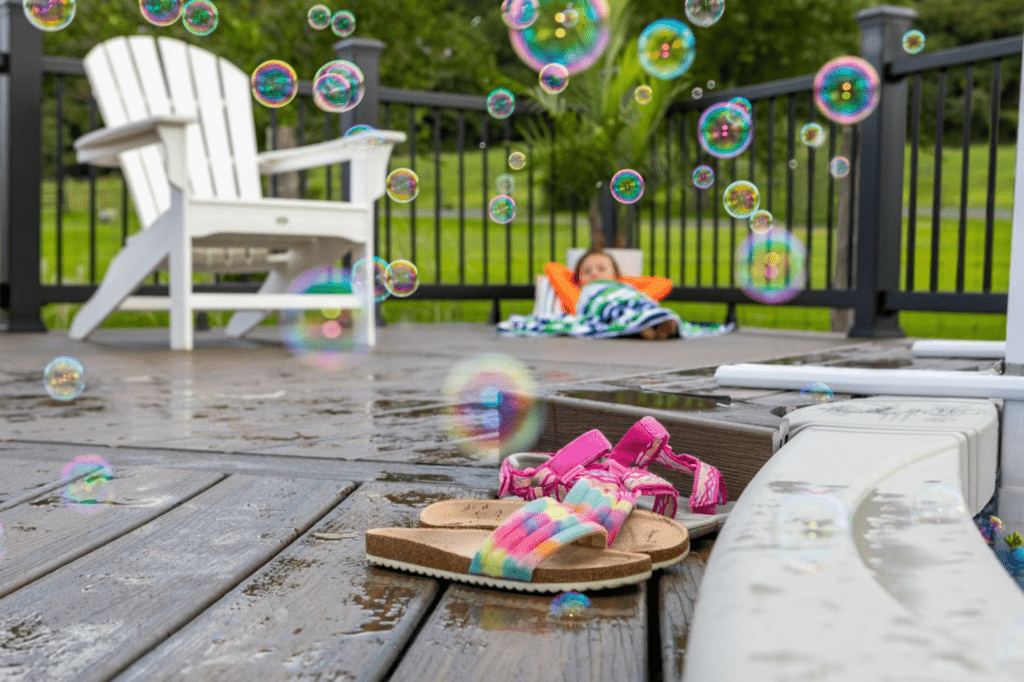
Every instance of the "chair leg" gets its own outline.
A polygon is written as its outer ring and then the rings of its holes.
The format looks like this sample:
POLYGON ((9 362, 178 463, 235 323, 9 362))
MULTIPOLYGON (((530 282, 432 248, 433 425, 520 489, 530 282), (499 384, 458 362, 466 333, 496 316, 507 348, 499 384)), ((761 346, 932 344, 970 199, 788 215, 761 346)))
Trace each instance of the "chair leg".
MULTIPOLYGON (((376 328, 374 290, 372 278, 373 272, 373 263, 368 259, 365 264, 366 270, 363 274, 363 281, 368 283, 364 288, 361 320, 358 324, 355 331, 357 344, 371 348, 375 346, 376 340, 376 328)), ((369 258, 366 245, 358 245, 353 247, 351 251, 353 264, 363 258, 369 258)), ((358 273, 353 272, 352 277, 354 282, 358 273)))
POLYGON ((171 207, 167 213, 177 219, 178 229, 170 232, 169 247, 170 332, 170 345, 172 350, 193 350, 192 287, 192 256, 191 241, 183 208, 183 198, 181 190, 171 184, 171 207))
POLYGON ((102 282, 94 294, 77 313, 71 324, 69 335, 72 339, 81 340, 87 337, 154 271, 168 255, 168 233, 173 228, 167 212, 156 220, 152 226, 134 236, 131 240, 110 262, 102 282))

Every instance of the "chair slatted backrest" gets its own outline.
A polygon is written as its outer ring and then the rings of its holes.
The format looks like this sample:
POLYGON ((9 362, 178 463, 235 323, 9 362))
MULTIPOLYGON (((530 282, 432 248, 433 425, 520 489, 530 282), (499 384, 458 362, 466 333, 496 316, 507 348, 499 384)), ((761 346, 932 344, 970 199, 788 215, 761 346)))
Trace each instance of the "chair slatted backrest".
MULTIPOLYGON (((256 157, 257 153, 249 78, 238 67, 203 50, 174 39, 134 36, 113 38, 94 47, 85 58, 84 66, 105 125, 111 127, 161 114, 195 114, 200 121, 187 129, 190 193, 197 198, 258 199, 262 194, 256 157)), ((159 144, 121 154, 120 159, 124 175, 143 228, 148 227, 170 206, 170 188, 159 144)))

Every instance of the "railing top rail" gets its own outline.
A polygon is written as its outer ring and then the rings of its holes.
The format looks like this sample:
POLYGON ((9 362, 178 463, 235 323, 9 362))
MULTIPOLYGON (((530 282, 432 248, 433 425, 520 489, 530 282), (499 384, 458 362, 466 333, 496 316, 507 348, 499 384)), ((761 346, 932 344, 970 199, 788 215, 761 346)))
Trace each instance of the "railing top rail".
POLYGON ((752 101, 763 100, 793 94, 809 92, 813 89, 814 73, 770 82, 740 87, 725 91, 717 92, 712 95, 707 94, 699 100, 684 100, 672 104, 669 109, 669 114, 693 110, 702 110, 713 104, 725 101, 735 97, 744 97, 752 101))
POLYGON ((83 60, 74 58, 55 56, 47 56, 43 55, 40 60, 42 72, 61 75, 81 76, 85 76, 83 60))
POLYGON ((1021 54, 1024 47, 1024 34, 1022 34, 928 53, 908 56, 895 60, 888 65, 886 77, 897 77, 937 69, 1012 56, 1021 54))

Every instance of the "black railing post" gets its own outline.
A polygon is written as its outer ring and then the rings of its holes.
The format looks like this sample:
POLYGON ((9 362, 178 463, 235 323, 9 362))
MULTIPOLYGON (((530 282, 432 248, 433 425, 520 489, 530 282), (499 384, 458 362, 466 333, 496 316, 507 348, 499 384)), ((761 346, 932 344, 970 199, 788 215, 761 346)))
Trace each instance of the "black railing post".
POLYGON ((904 7, 882 5, 857 12, 856 19, 862 28, 861 56, 875 68, 881 79, 878 109, 860 124, 860 142, 856 206, 856 292, 855 319, 849 337, 901 337, 905 335, 899 324, 898 311, 886 309, 882 292, 898 289, 900 272, 904 154, 907 104, 907 86, 905 78, 886 81, 886 64, 903 54, 902 37, 917 16, 916 10, 904 7))
POLYGON ((42 32, 30 25, 24 13, 22 0, 0 0, 0 52, 6 53, 7 70, 0 74, 0 304, 0 331, 47 331, 41 317, 40 254, 40 218, 42 91, 42 32))
MULTIPOLYGON (((334 44, 333 49, 338 58, 352 62, 363 72, 365 89, 363 99, 355 108, 340 115, 343 131, 355 125, 364 124, 377 128, 380 124, 380 65, 381 55, 386 45, 383 41, 373 38, 355 37, 342 40, 334 44)), ((350 201, 350 163, 344 162, 341 169, 341 201, 350 201)), ((372 257, 379 253, 380 228, 378 208, 375 201, 374 214, 374 250, 367 257, 372 257)), ((378 302, 375 306, 375 319, 377 326, 384 326, 381 306, 378 302)))

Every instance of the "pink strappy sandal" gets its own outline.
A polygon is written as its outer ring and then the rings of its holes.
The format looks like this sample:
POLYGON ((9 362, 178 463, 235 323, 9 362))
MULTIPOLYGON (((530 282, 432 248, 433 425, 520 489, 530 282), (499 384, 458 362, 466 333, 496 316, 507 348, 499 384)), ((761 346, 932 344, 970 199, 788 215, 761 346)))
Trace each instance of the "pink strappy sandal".
POLYGON ((636 496, 650 495, 655 497, 653 511, 674 518, 678 508, 678 493, 672 485, 645 468, 653 461, 678 470, 691 472, 694 476, 694 487, 690 499, 691 510, 697 514, 715 514, 718 504, 726 504, 726 489, 720 472, 714 467, 686 454, 678 455, 668 446, 668 433, 655 418, 648 416, 635 423, 614 448, 599 430, 588 431, 552 455, 537 453, 522 453, 510 456, 501 463, 499 497, 514 495, 527 500, 548 496, 561 500, 585 470, 592 477, 615 483, 636 496))

